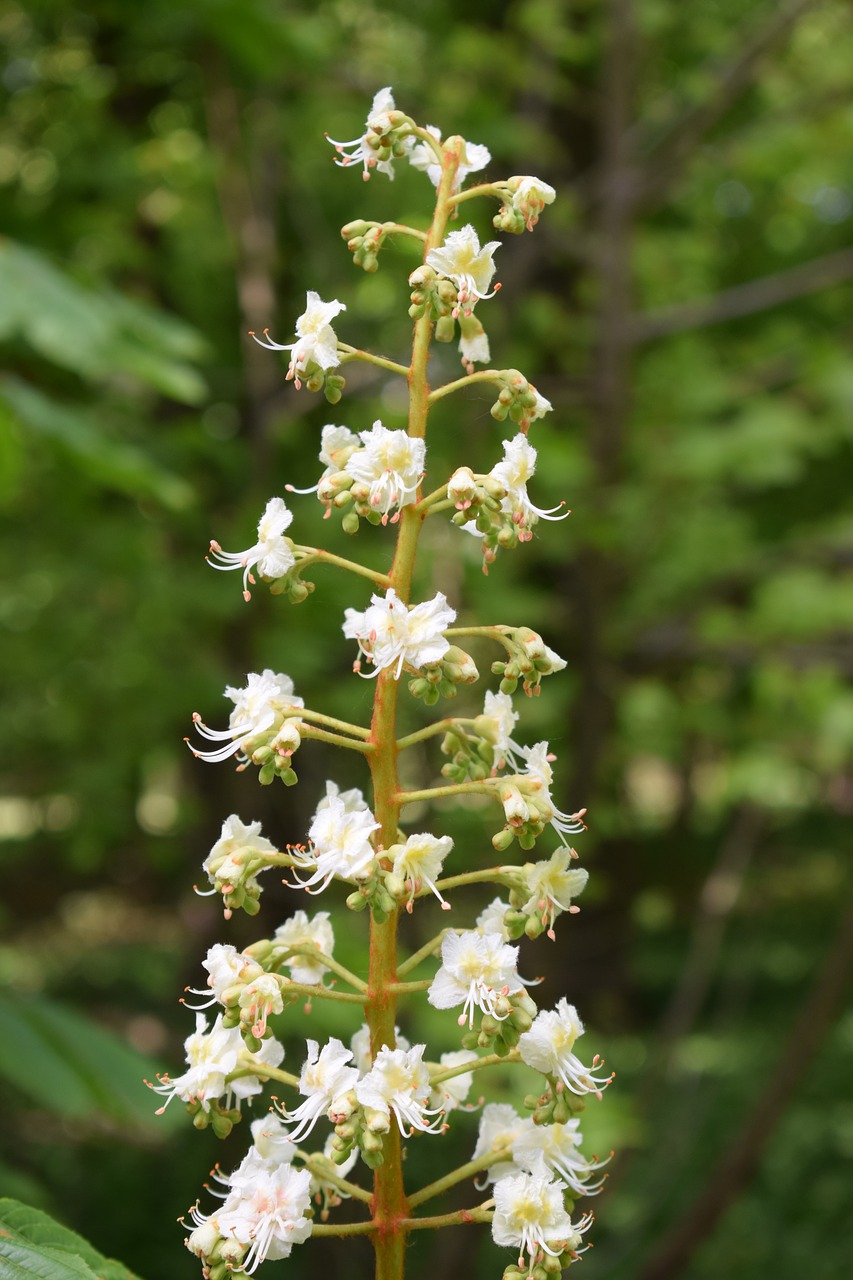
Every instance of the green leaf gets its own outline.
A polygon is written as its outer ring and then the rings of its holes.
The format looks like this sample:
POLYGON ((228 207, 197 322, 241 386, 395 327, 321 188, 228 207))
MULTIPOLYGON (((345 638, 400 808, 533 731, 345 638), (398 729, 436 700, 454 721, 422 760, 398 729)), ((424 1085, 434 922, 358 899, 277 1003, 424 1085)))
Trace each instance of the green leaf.
POLYGON ((92 414, 57 403, 16 378, 9 376, 0 379, 0 398, 22 426, 61 447, 81 471, 100 484, 135 497, 150 497, 172 510, 186 509, 193 501, 193 490, 180 478, 162 467, 136 446, 112 439, 94 426, 92 414))
POLYGON ((12 1199, 1 1199, 0 1204, 0 1280, 26 1280, 30 1277, 38 1277, 42 1280, 135 1280, 134 1275, 122 1264, 103 1255, 82 1237, 58 1223, 43 1212, 12 1199))
POLYGON ((0 1073, 45 1109, 65 1117, 116 1124, 149 1137, 163 1135, 166 1128, 180 1121, 179 1111, 173 1121, 170 1110, 162 1116, 155 1116, 157 1100, 143 1082, 155 1074, 154 1065, 111 1033, 70 1008, 39 997, 23 998, 3 992, 0 996, 0 1073))
POLYGON ((191 327, 140 302, 117 294, 89 290, 54 266, 47 258, 8 240, 0 240, 0 339, 22 339, 43 358, 94 382, 113 382, 118 374, 128 376, 184 403, 197 404, 207 395, 204 380, 187 360, 199 360, 206 350, 203 341, 191 327))

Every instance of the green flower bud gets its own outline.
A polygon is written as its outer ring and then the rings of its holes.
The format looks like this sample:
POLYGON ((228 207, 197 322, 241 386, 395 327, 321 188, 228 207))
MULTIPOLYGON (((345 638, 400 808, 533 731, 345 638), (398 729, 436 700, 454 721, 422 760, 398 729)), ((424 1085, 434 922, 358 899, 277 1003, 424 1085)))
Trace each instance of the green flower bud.
POLYGON ((341 237, 346 240, 350 240, 354 237, 362 237, 369 229, 369 224, 363 220, 357 219, 345 225, 341 230, 341 237))
POLYGON ((221 1139, 227 1138, 230 1134, 233 1128, 233 1123, 229 1116, 215 1111, 210 1114, 210 1126, 217 1137, 221 1139))
POLYGON ((437 341, 447 343, 453 341, 455 334, 455 322, 451 316, 440 316, 435 325, 435 337, 437 341))

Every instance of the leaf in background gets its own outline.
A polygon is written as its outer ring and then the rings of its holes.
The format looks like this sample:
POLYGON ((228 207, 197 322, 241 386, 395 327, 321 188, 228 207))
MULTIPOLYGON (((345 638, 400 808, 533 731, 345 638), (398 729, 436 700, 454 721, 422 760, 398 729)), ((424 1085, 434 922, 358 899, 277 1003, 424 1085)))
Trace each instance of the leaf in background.
POLYGON ((43 358, 92 381, 105 382, 125 374, 183 403, 195 404, 205 399, 205 382, 188 360, 198 360, 204 355, 204 342, 190 327, 143 304, 112 293, 90 291, 52 265, 46 257, 7 240, 0 240, 0 339, 21 338, 43 358))
POLYGON ((170 1111, 159 1117, 154 1114, 158 1102, 142 1082, 156 1073, 153 1064, 108 1031, 68 1007, 37 997, 23 998, 0 993, 0 1074, 46 1109, 66 1117, 84 1120, 105 1120, 149 1137, 163 1135, 166 1125, 175 1124, 170 1111))
POLYGON ((0 398, 20 424, 58 445, 68 454, 80 470, 99 483, 135 497, 150 497, 172 510, 184 509, 193 503, 193 491, 182 479, 163 468, 136 446, 110 439, 94 427, 92 414, 58 404, 18 379, 8 376, 0 380, 0 398))
POLYGON ((83 1238, 38 1210, 12 1199, 1 1199, 0 1204, 0 1277, 4 1280, 23 1280, 27 1277, 37 1277, 41 1280, 135 1280, 133 1273, 116 1260, 105 1257, 83 1238))

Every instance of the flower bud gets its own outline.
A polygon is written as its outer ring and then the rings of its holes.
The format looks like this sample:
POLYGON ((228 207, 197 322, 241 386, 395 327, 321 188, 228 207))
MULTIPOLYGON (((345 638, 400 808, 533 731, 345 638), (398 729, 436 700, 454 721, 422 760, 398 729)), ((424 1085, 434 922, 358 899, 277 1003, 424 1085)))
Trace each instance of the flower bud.
POLYGON ((328 1109, 328 1117, 336 1126, 343 1125, 352 1115, 358 1105, 354 1090, 348 1091, 334 1099, 328 1109))
POLYGON ((220 1112, 212 1111, 210 1115, 210 1126, 217 1138, 224 1139, 229 1136, 233 1128, 233 1122, 229 1116, 220 1112))
POLYGON ((297 750, 301 744, 300 727, 300 721, 294 717, 284 721, 281 727, 269 745, 273 750, 281 756, 291 754, 297 750))
POLYGON ((343 390, 345 386, 345 379, 339 375, 326 374, 324 393, 328 404, 335 405, 341 400, 343 390))
POLYGON ((367 1141, 369 1136, 381 1135, 389 1131, 390 1125, 389 1116, 383 1112, 366 1106, 364 1110, 365 1122, 365 1144, 367 1149, 371 1149, 372 1143, 367 1141))
POLYGON ((214 1249, 219 1243, 221 1238, 217 1229, 209 1219, 193 1230, 184 1242, 187 1249, 199 1257, 210 1257, 214 1249))
POLYGON ((347 241, 355 237, 362 237, 369 229, 369 224, 363 220, 359 219, 346 224, 341 230, 341 237, 347 241))
POLYGON ((476 495, 477 487, 472 470, 466 466, 462 466, 455 471, 448 482, 447 489, 447 498, 457 503, 470 503, 476 495))
POLYGON ((231 1268, 237 1266, 241 1260, 246 1250, 246 1246, 241 1244, 236 1240, 227 1240, 223 1242, 220 1251, 220 1257, 222 1261, 228 1265, 229 1273, 231 1268))
POLYGON ((453 341, 455 334, 455 320, 450 316, 440 316, 437 320, 435 326, 435 337, 437 341, 447 343, 453 341))

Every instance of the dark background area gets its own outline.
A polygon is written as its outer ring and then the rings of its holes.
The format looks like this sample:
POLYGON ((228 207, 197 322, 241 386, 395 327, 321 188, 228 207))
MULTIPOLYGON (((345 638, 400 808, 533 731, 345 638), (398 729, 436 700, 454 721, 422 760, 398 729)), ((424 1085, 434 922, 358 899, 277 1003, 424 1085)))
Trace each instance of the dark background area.
MULTIPOLYGON (((0 601, 4 682, 0 786, 0 1073, 5 1081, 0 1191, 43 1207, 148 1278, 197 1274, 173 1221, 195 1198, 213 1161, 237 1165, 248 1126, 222 1146, 172 1108, 158 1120, 140 1075, 178 1066, 191 1018, 176 1002, 214 940, 246 945, 304 903, 269 879, 260 918, 223 923, 218 904, 191 889, 224 817, 234 810, 278 841, 301 839, 326 777, 363 785, 361 767, 311 743, 299 753, 300 786, 260 790, 251 776, 194 761, 182 742, 195 709, 212 725, 226 722, 221 689, 266 666, 289 672, 310 705, 364 720, 373 688, 354 679, 339 628, 344 603, 363 608, 367 595, 330 568, 301 607, 210 574, 202 558, 212 536, 228 549, 248 546, 269 495, 315 482, 322 424, 402 426, 400 390, 380 369, 352 369, 340 406, 284 383, 284 364, 246 339, 251 327, 288 341, 308 288, 346 302, 340 338, 407 362, 409 248, 392 243, 373 276, 354 269, 338 229, 356 216, 426 223, 432 187, 402 165, 395 183, 338 170, 323 136, 357 136, 376 88, 391 83, 401 109, 491 149, 490 179, 532 171, 559 191, 533 235, 503 238, 499 297, 481 307, 497 367, 520 367, 555 406, 531 437, 541 456, 532 499, 574 511, 481 575, 477 544, 438 518, 426 527, 418 597, 444 589, 467 620, 529 623, 570 662, 523 707, 522 740, 551 739, 561 808, 589 807, 590 831, 577 840, 590 879, 579 916, 561 920, 556 943, 524 944, 521 972, 548 972, 542 1003, 567 991, 618 1080, 585 1120, 585 1151, 617 1151, 583 1271, 602 1280, 835 1278, 850 1266, 853 1016, 843 1008, 851 956, 849 825, 853 802, 853 589, 851 281, 853 274, 853 22, 845 0, 752 0, 375 4, 212 0, 0 5, 4 108, 0 129, 0 525, 7 576, 0 601)), ((507 430, 490 418, 488 389, 443 401, 431 417, 430 476, 493 465, 507 430)), ((509 1261, 479 1228, 418 1239, 411 1274, 497 1275, 509 1261)), ((310 497, 293 500, 300 540, 385 563, 391 531, 364 529, 352 544, 310 497)), ((475 1117, 454 1124, 455 1141, 414 1143, 424 1183, 471 1154, 475 1117)), ((473 861, 489 852, 481 814, 449 804, 437 817, 473 861)), ((341 1257, 334 1242, 314 1242, 285 1263, 297 1277, 341 1257)), ((418 1006, 418 1036, 454 1048, 446 1017, 418 1006)), ((442 926, 432 901, 406 922, 406 947, 442 926)), ((339 926, 341 960, 358 966, 362 916, 339 926)), ((441 759, 424 746, 409 763, 411 780, 429 786, 441 759)), ((298 1069, 305 1026, 282 1018, 289 1068, 298 1069)), ((455 349, 436 350, 432 381, 459 376, 455 349)), ((370 1275, 369 1248, 347 1244, 350 1274, 370 1275)), ((464 206, 484 240, 496 205, 464 206)), ((353 1031, 315 1009, 312 1035, 353 1031)), ((485 681, 458 706, 479 706, 485 681)), ((412 729, 424 710, 406 702, 412 729)))

